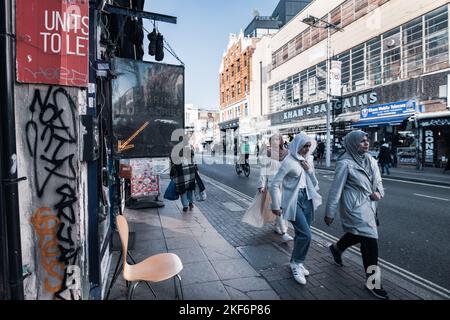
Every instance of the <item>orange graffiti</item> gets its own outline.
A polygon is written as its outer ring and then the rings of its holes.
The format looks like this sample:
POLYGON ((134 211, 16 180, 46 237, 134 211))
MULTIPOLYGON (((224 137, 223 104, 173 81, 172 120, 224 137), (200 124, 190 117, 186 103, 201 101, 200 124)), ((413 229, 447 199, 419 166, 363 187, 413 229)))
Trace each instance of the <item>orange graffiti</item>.
MULTIPOLYGON (((58 279, 61 283, 63 279, 64 264, 57 260, 61 254, 56 237, 58 227, 60 222, 57 216, 51 214, 51 209, 47 207, 43 207, 37 209, 34 215, 32 216, 31 221, 39 238, 38 243, 41 255, 40 260, 43 266, 44 270, 48 273, 50 277, 58 279), (49 214, 44 215, 44 211, 49 214)), ((48 277, 46 277, 44 281, 44 288, 49 292, 54 293, 61 289, 61 284, 54 286, 51 285, 48 277)))

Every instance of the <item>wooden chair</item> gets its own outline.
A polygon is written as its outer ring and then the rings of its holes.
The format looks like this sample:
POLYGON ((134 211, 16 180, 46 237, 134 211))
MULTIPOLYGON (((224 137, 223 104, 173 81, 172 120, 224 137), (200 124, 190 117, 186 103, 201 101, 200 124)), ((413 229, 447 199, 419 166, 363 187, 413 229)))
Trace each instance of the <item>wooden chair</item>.
POLYGON ((153 255, 138 263, 131 265, 127 264, 127 257, 129 230, 126 218, 122 215, 117 215, 116 220, 119 234, 122 246, 123 272, 123 276, 126 281, 131 283, 128 287, 127 299, 131 300, 134 292, 137 287, 141 282, 145 282, 156 298, 158 298, 148 282, 154 283, 163 281, 174 277, 175 298, 183 299, 183 294, 181 282, 181 278, 179 274, 183 268, 182 262, 176 254, 170 253, 164 253, 153 255), (181 297, 178 292, 175 277, 178 279, 181 297))

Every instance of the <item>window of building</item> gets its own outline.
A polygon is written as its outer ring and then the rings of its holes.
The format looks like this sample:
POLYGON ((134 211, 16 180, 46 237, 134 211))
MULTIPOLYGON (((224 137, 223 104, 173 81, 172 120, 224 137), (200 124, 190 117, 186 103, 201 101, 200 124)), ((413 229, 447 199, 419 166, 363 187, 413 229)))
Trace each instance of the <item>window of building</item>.
POLYGON ((400 28, 396 28, 388 32, 383 35, 384 74, 384 83, 388 82, 393 81, 400 79, 401 75, 401 63, 400 32, 400 28))
POLYGON ((313 46, 319 42, 319 33, 321 28, 317 27, 315 27, 311 29, 310 33, 311 43, 310 45, 313 46))
POLYGON ((232 64, 231 67, 231 74, 232 80, 234 77, 234 73, 235 75, 234 68, 234 64, 232 64))
POLYGON ((308 95, 311 99, 316 100, 317 86, 316 69, 315 65, 314 67, 308 69, 308 95))
POLYGON ((353 0, 347 0, 346 2, 342 4, 341 10, 342 20, 342 27, 344 27, 350 24, 354 21, 354 13, 353 0))
POLYGON ((231 97, 234 98, 235 96, 235 88, 234 84, 231 88, 231 97))
POLYGON ((244 56, 243 60, 244 62, 244 67, 248 66, 247 65, 247 53, 244 53, 243 57, 244 56))
POLYGON ((237 73, 241 72, 240 71, 240 59, 238 59, 237 62, 237 73))
POLYGON ((229 71, 230 70, 226 69, 226 81, 230 80, 229 79, 229 71))
POLYGON ((282 60, 283 62, 288 60, 288 46, 286 45, 284 46, 283 46, 281 54, 282 54, 282 60))
MULTIPOLYGON (((339 27, 341 27, 341 6, 339 6, 330 12, 330 22, 335 25, 339 27)), ((332 35, 334 33, 338 31, 336 29, 332 29, 331 31, 332 35)))
POLYGON ((403 27, 403 57, 404 61, 403 64, 405 75, 409 77, 412 76, 419 75, 423 73, 423 36, 423 30, 422 17, 420 17, 407 24, 403 27))
POLYGON ((239 80, 237 83, 237 91, 238 97, 241 93, 241 83, 239 80))
POLYGON ((364 60, 365 52, 365 48, 364 44, 353 48, 351 53, 352 59, 352 86, 353 90, 357 90, 365 88, 365 58, 364 60))
POLYGON ((368 1, 369 0, 354 0, 354 4, 355 20, 356 20, 363 16, 367 13, 368 1))
POLYGON ((229 89, 227 89, 226 92, 226 100, 228 103, 230 98, 229 93, 229 89))
POLYGON ((223 92, 221 92, 222 99, 222 103, 225 103, 225 93, 223 92))
POLYGON ((244 77, 244 93, 247 94, 248 94, 248 81, 247 77, 244 77))
POLYGON ((285 108, 289 108, 292 107, 293 103, 292 88, 292 77, 290 77, 286 80, 285 85, 286 95, 285 108))
POLYGON ((305 70, 300 73, 300 102, 301 104, 307 102, 309 97, 308 90, 308 84, 307 71, 305 70))
POLYGON ((337 56, 337 60, 342 62, 341 69, 341 78, 343 90, 344 94, 351 91, 351 76, 350 69, 351 71, 350 58, 350 51, 347 51, 337 56))
POLYGON ((382 77, 381 70, 382 72, 381 51, 381 37, 377 37, 367 42, 367 63, 368 85, 371 86, 378 85, 382 83, 382 77))
POLYGON ((236 119, 238 117, 240 117, 240 110, 239 106, 236 106, 235 109, 235 115, 236 119))
POLYGON ((324 61, 317 65, 317 69, 316 73, 317 79, 317 87, 320 98, 326 98, 326 87, 327 77, 326 62, 324 61))
POLYGON ((244 111, 244 115, 247 117, 249 114, 248 105, 249 104, 245 103, 244 111))
POLYGON ((444 6, 426 15, 425 16, 425 56, 426 72, 436 71, 437 70, 448 67, 448 17, 447 6, 444 6))
POLYGON ((307 50, 311 46, 310 35, 310 29, 312 28, 307 28, 302 34, 303 46, 303 50, 307 50))
POLYGON ((302 34, 299 34, 299 35, 295 37, 295 50, 296 54, 299 54, 302 50, 303 46, 301 45, 303 45, 302 40, 302 34))

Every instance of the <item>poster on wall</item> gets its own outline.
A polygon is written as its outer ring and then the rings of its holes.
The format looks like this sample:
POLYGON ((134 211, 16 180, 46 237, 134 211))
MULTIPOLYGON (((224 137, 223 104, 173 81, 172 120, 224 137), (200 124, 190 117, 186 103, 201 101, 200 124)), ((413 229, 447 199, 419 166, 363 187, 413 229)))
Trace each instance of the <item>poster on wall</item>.
POLYGON ((174 146, 180 142, 170 140, 175 129, 184 129, 184 66, 172 65, 139 61, 129 59, 115 58, 113 62, 113 69, 117 77, 112 80, 112 130, 114 149, 114 155, 116 159, 169 157, 174 146))
POLYGON ((69 1, 53 0, 16 0, 16 55, 17 81, 24 83, 37 83, 81 87, 87 87, 88 83, 89 40, 89 0, 73 0, 69 1))
POLYGON ((131 197, 135 198, 135 199, 143 197, 154 196, 159 196, 160 192, 159 187, 159 177, 160 175, 168 172, 170 165, 169 158, 163 158, 161 159, 130 159, 129 163, 132 169, 132 174, 130 182, 131 184, 131 197))

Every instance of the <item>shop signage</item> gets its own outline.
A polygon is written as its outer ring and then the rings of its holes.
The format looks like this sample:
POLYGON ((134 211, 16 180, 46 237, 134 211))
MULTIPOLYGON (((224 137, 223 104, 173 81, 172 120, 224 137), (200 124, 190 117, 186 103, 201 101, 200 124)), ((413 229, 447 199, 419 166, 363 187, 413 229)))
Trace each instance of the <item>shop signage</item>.
POLYGON ((425 142, 425 148, 424 146, 425 154, 425 162, 428 163, 434 163, 434 135, 433 130, 425 130, 424 134, 425 142))
POLYGON ((342 62, 340 61, 331 61, 330 74, 330 94, 333 96, 341 96, 341 70, 342 62))
MULTIPOLYGON (((327 103, 323 103, 314 105, 301 107, 292 110, 284 111, 282 114, 282 118, 280 122, 286 122, 292 120, 298 119, 307 116, 316 115, 320 115, 325 114, 327 110, 327 103)), ((332 104, 332 109, 338 110, 341 109, 347 109, 353 107, 361 107, 377 102, 378 99, 376 91, 355 96, 345 98, 338 102, 332 104)), ((274 124, 274 121, 271 122, 274 124)))
POLYGON ((390 116, 410 114, 414 113, 416 110, 416 102, 411 100, 409 101, 402 101, 391 103, 373 106, 371 106, 361 109, 360 116, 361 120, 364 119, 384 117, 390 116))
POLYGON ((440 126, 450 126, 450 118, 436 118, 434 119, 430 119, 422 120, 420 121, 420 125, 421 127, 440 126))
POLYGON ((87 87, 88 81, 89 37, 89 1, 85 0, 58 1, 52 0, 16 0, 16 16, 17 50, 16 54, 17 66, 17 78, 18 82, 53 84, 70 86, 87 87))

